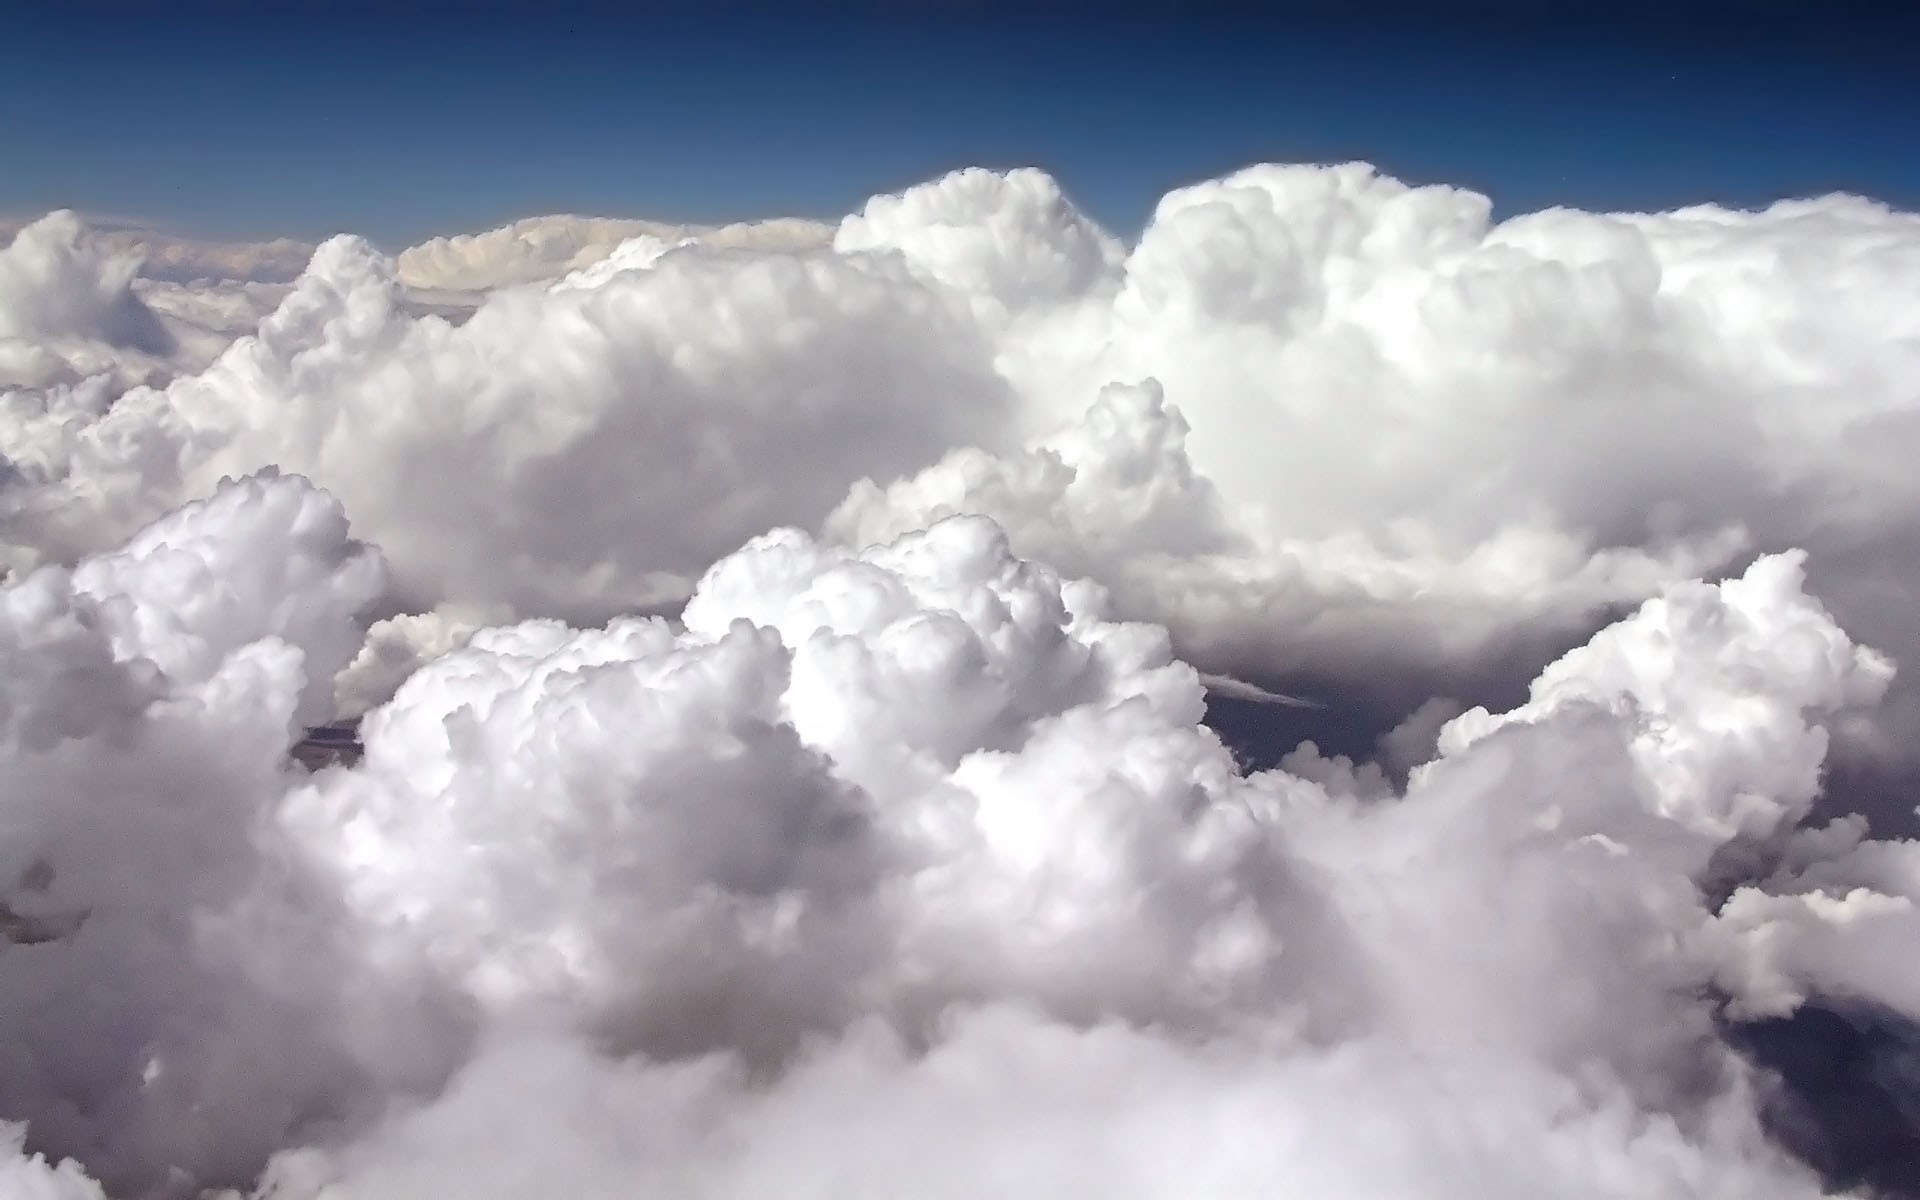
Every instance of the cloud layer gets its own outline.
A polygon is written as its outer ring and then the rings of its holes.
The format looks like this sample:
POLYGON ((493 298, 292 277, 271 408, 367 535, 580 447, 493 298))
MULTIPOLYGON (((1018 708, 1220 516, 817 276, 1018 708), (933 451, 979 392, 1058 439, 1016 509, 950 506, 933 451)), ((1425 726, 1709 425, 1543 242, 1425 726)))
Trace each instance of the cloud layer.
POLYGON ((965 171, 870 203, 825 235, 690 236, 558 218, 387 256, 351 236, 327 241, 290 285, 141 281, 135 257, 57 213, 0 248, 0 495, 4 912, 0 1178, 35 1195, 354 1197, 625 1194, 1813 1196, 1835 1188, 1776 1141, 1779 1086, 1726 1031, 1821 1004, 1920 1021, 1914 844, 1834 781, 1874 754, 1911 765, 1920 511, 1911 471, 1920 360, 1920 219, 1851 196, 1653 215, 1546 212, 1492 223, 1485 198, 1347 167, 1258 167, 1171 193, 1133 246, 1096 227, 1039 171, 965 171), (1207 687, 1276 713, 1377 714, 1373 760, 1302 744, 1259 774, 1207 727, 1207 687), (364 761, 308 775, 285 756, 302 727, 363 710, 364 761), (421 310, 424 284, 482 290, 450 318, 421 310))
POLYGON ((13 397, 7 438, 19 480, 5 493, 16 560, 71 560, 231 475, 276 463, 322 481, 390 553, 410 606, 504 604, 522 614, 599 617, 681 596, 707 562, 778 520, 864 545, 960 511, 994 515, 1024 552, 1107 583, 1125 613, 1164 622, 1208 666, 1287 680, 1340 681, 1388 653, 1420 694, 1516 661, 1524 673, 1668 582, 1738 568, 1756 552, 1805 547, 1817 589, 1847 621, 1904 659, 1920 642, 1904 593, 1918 497, 1904 465, 1913 418, 1920 219, 1848 196, 1782 203, 1765 211, 1600 215, 1558 210, 1491 223, 1485 198, 1449 187, 1414 188, 1351 166, 1261 167, 1171 193, 1131 249, 1092 225, 1043 173, 966 171, 873 203, 843 222, 828 249, 778 237, 668 243, 652 233, 606 249, 629 226, 558 218, 414 248, 395 265, 355 240, 331 242, 270 320, 204 374, 108 400, 78 384, 13 397), (402 280, 512 280, 583 262, 570 279, 498 290, 459 329, 413 315, 402 280))
POLYGON ((282 755, 348 657, 382 577, 378 554, 348 537, 338 504, 296 476, 232 482, 105 556, 38 572, 6 590, 7 724, 9 911, 35 930, 0 956, 10 1057, 0 1092, 34 1154, 5 1168, 48 1195, 91 1195, 69 1157, 116 1194, 182 1195, 255 1181, 283 1196, 519 1195, 538 1185, 581 1195, 925 1194, 1352 1195, 1813 1196, 1819 1182, 1765 1139, 1755 1108, 1766 1086, 1716 1035, 1717 994, 1740 1012, 1785 1011, 1816 990, 1920 1015, 1920 988, 1883 946, 1914 935, 1911 844, 1867 841, 1855 827, 1800 832, 1833 721, 1878 700, 1891 672, 1805 595, 1796 556, 1764 558, 1738 580, 1675 587, 1545 671, 1522 708, 1457 717, 1402 792, 1380 791, 1332 768, 1245 776, 1204 726, 1202 684, 1157 628, 1112 621, 1104 592, 1017 557, 991 521, 958 517, 857 555, 788 530, 758 538, 705 573, 681 624, 636 617, 585 630, 547 621, 490 629, 419 669, 364 723, 365 761, 307 776, 282 755), (1766 865, 1719 880, 1733 848, 1766 865))

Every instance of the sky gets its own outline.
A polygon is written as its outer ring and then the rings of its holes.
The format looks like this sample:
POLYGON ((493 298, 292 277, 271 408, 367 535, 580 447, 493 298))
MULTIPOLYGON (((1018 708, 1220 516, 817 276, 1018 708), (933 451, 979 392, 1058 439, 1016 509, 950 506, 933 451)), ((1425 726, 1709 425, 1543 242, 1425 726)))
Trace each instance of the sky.
POLYGON ((1915 24, 1842 6, 1723 0, 1680 6, 1608 5, 1604 15, 1562 5, 1235 5, 877 3, 380 6, 350 2, 282 5, 80 3, 10 10, 0 59, 0 214, 31 215, 59 206, 205 236, 314 238, 349 228, 390 246, 555 210, 703 223, 782 215, 835 218, 877 191, 897 190, 961 165, 1044 167, 1100 222, 1135 235, 1164 191, 1256 161, 1370 161, 1402 179, 1462 184, 1492 195, 1501 214, 1550 207, 1657 210, 1709 199, 1748 207, 1782 197, 1848 189, 1909 208, 1920 201, 1920 168, 1905 124, 1920 104, 1920 80, 1899 57, 1915 24))

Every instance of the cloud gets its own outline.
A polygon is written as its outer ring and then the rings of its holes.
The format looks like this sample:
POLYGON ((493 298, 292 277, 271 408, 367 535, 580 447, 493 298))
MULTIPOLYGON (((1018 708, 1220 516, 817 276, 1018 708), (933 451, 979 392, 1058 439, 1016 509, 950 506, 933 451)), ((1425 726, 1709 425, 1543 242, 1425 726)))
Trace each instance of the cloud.
POLYGON ((477 631, 512 614, 497 612, 495 622, 488 622, 483 611, 454 607, 419 613, 401 613, 373 623, 356 657, 335 677, 336 711, 353 718, 391 699, 405 680, 426 663, 466 645, 477 631))
MULTIPOLYGON (((916 479, 857 489, 834 526, 853 539, 884 537, 939 512, 988 511, 1012 529, 1021 548, 1109 582, 1126 610, 1168 621, 1189 651, 1239 669, 1348 678, 1365 655, 1456 667, 1489 659, 1529 628, 1562 640, 1669 581, 1737 565, 1756 548, 1809 547, 1818 583, 1847 616, 1898 648, 1915 641, 1901 606, 1870 598, 1904 585, 1848 545, 1901 546, 1915 498, 1905 481, 1855 458, 1869 427, 1888 437, 1911 404, 1911 267, 1920 250, 1918 219, 1849 197, 1786 203, 1756 214, 1699 209, 1664 215, 1605 216, 1556 210, 1492 224, 1484 198, 1446 187, 1409 188, 1358 167, 1259 167, 1170 194, 1121 268, 1087 289, 1081 307, 1051 305, 1007 333, 998 359, 1023 395, 1048 397, 1058 428, 1016 457, 962 450, 916 479), (1147 388, 1122 414, 1111 382, 1147 388), (1157 508, 1176 497, 1190 508, 1170 522, 1157 508), (1074 394, 1094 401, 1078 418, 1074 394)), ((925 270, 959 282, 957 273, 919 255, 925 270)))
POLYGON ((1552 1078, 1476 1070, 1463 1063, 1419 1063, 1373 1046, 1275 1061, 1223 1046, 1188 1050, 1126 1028, 1073 1030, 1012 1010, 967 1015, 932 1052, 918 1056, 877 1031, 821 1050, 769 1089, 747 1090, 716 1063, 666 1069, 609 1064, 568 1045, 511 1045, 479 1061, 435 1107, 397 1123, 347 1157, 345 1166, 290 1158, 278 1167, 288 1195, 313 1195, 298 1182, 327 1180, 334 1195, 381 1200, 450 1188, 474 1197, 507 1197, 550 1186, 584 1198, 664 1193, 700 1197, 892 1195, 1029 1198, 1088 1193, 1124 1198, 1329 1194, 1377 1197, 1480 1195, 1779 1197, 1816 1195, 1810 1179, 1733 1137, 1692 1142, 1672 1124, 1647 1122, 1615 1096, 1593 1103, 1552 1078), (566 1115, 551 1128, 523 1120, 529 1092, 566 1115), (1456 1088, 1477 1097, 1470 1113, 1439 1103, 1456 1088))
POLYGON ((51 1164, 42 1156, 25 1154, 20 1151, 26 1130, 18 1125, 10 1125, 0 1139, 0 1185, 8 1196, 19 1196, 24 1200, 107 1200, 97 1183, 87 1178, 81 1166, 69 1160, 51 1164))
POLYGON ((629 615, 589 629, 544 619, 469 631, 458 613, 390 629, 408 644, 462 643, 418 668, 362 722, 364 760, 307 774, 284 759, 296 729, 322 711, 384 583, 381 557, 349 533, 340 503, 296 476, 232 480, 106 555, 34 573, 0 591, 0 643, 8 647, 0 757, 9 782, 0 860, 10 911, 68 921, 50 937, 0 949, 0 1110, 27 1124, 22 1150, 0 1164, 50 1195, 90 1195, 68 1157, 115 1194, 181 1195, 255 1183, 274 1196, 567 1195, 1014 1195, 1817 1196, 1821 1181, 1769 1140, 1759 1114, 1769 1084, 1721 1036, 1727 1014, 1791 1007, 1776 981, 1850 989, 1920 1019, 1920 1000, 1884 939, 1834 935, 1813 895, 1842 880, 1862 915, 1901 912, 1908 845, 1802 826, 1832 729, 1883 695, 1890 669, 1806 593, 1800 555, 1765 556, 1734 580, 1677 584, 1547 668, 1514 710, 1426 713, 1400 741, 1436 749, 1405 781, 1349 791, 1335 774, 1244 773, 1202 719, 1205 685, 1158 627, 1115 620, 1106 590, 1020 557, 994 522, 961 516, 859 552, 789 528, 758 536, 704 572, 679 621, 629 615))
POLYGON ((1728 1027, 1834 1004, 1920 1021, 1920 984, 1907 966, 1920 866, 1837 782, 1837 755, 1907 750, 1916 723, 1912 444, 1920 219, 1851 196, 1661 214, 1536 213, 1495 224, 1485 198, 1347 167, 1259 167, 1171 193, 1134 246, 1100 231, 1039 171, 967 171, 867 204, 831 234, 675 235, 556 219, 391 259, 350 236, 324 243, 292 284, 142 280, 135 257, 55 214, 0 249, 0 344, 23 368, 0 400, 0 774, 0 1117, 26 1128, 0 1152, 0 1178, 40 1193, 184 1196, 268 1179, 284 1199, 421 1194, 883 1194, 1813 1196, 1830 1186, 1778 1144, 1772 1080, 1728 1027), (1284 722, 1380 716, 1374 753, 1282 745, 1263 774, 1207 727, 1210 687, 1284 722), (364 760, 308 774, 286 758, 302 727, 363 711, 364 760), (422 310, 407 263, 474 288, 457 321, 422 310))
POLYGON ((84 228, 73 214, 59 211, 22 228, 0 252, 0 382, 42 386, 111 362, 117 351, 149 362, 167 357, 174 347, 169 331, 131 289, 138 259, 109 250, 82 236, 84 228))
POLYGON ((0 262, 0 296, 0 335, 10 339, 78 337, 97 338, 111 344, 160 351, 161 334, 130 290, 138 260, 113 252, 82 236, 84 227, 72 212, 56 212, 22 228, 13 238, 0 262))
POLYGON ((185 1182, 247 1184, 262 1157, 304 1122, 344 1117, 385 1082, 428 1080, 458 1022, 445 1012, 423 1026, 420 981, 364 961, 295 848, 270 828, 277 797, 289 781, 286 748, 300 728, 331 709, 331 679, 359 645, 359 617, 382 587, 379 556, 348 536, 338 505, 299 479, 263 477, 232 484, 150 527, 118 552, 30 575, 0 592, 0 642, 9 666, 0 700, 0 755, 8 781, 0 881, 8 911, 38 927, 37 936, 0 948, 0 1039, 11 1048, 0 1074, 0 1110, 27 1124, 32 1148, 80 1162, 114 1194, 180 1194, 185 1182))
POLYGON ((279 309, 202 374, 122 395, 98 417, 62 395, 17 426, 13 440, 35 451, 13 456, 27 483, 8 490, 16 538, 59 555, 113 541, 159 497, 192 498, 220 479, 272 462, 325 481, 387 552, 410 605, 507 603, 517 612, 603 615, 678 599, 714 557, 779 520, 820 521, 855 477, 900 474, 931 462, 949 445, 992 435, 1009 400, 961 313, 894 261, 807 253, 744 256, 694 247, 670 253, 648 269, 618 272, 600 286, 500 291, 460 326, 407 314, 389 262, 354 238, 329 241, 279 309))
POLYGON ((258 242, 228 242, 189 239, 146 227, 102 230, 100 237, 103 242, 139 253, 142 278, 178 284, 198 284, 227 281, 240 283, 279 284, 289 283, 303 271, 315 248, 314 244, 284 237, 258 242))
MULTIPOLYGON (((138 274, 141 279, 177 284, 222 282, 285 283, 297 277, 309 261, 314 245, 286 237, 256 242, 195 239, 165 231, 147 223, 81 213, 75 217, 87 227, 89 240, 113 253, 138 260, 138 274)), ((35 221, 0 218, 0 237, 13 237, 35 221)))
MULTIPOLYGON (((162 384, 180 374, 201 370, 236 337, 252 332, 284 296, 284 288, 265 283, 219 280, 172 283, 153 278, 152 240, 126 232, 106 232, 86 226, 73 212, 57 212, 11 231, 11 241, 0 250, 0 389, 8 425, 69 406, 96 415, 120 393, 138 384, 162 384)), ((11 443, 1 448, 12 458, 19 450, 11 443)))
POLYGON ((1258 704, 1292 707, 1325 707, 1318 702, 1305 698, 1281 694, 1229 676, 1208 673, 1201 676, 1202 681, 1210 693, 1217 693, 1258 704))
MULTIPOLYGON (((235 339, 251 334, 279 306, 312 259, 314 244, 283 238, 260 242, 226 242, 184 237, 137 222, 60 212, 34 220, 0 220, 0 334, 0 387, 13 387, 12 405, 29 410, 60 408, 63 397, 47 398, 47 390, 71 386, 85 391, 82 409, 95 415, 136 384, 163 385, 177 375, 201 371, 235 339)), ((438 315, 459 323, 470 315, 480 293, 502 285, 554 280, 576 268, 599 262, 634 238, 664 249, 687 241, 752 250, 797 250, 823 246, 832 236, 831 227, 790 219, 718 227, 669 225, 660 222, 555 216, 531 218, 485 234, 437 239, 400 253, 394 273, 403 285, 397 304, 409 316, 438 315)))
MULTIPOLYGON (((115 400, 54 389, 14 400, 5 438, 16 475, 3 494, 15 562, 71 561, 230 475, 277 463, 329 486, 392 558, 405 607, 477 606, 585 620, 678 602, 712 559, 775 522, 797 523, 855 545, 884 541, 954 512, 992 515, 1023 553, 1103 582, 1121 613, 1167 624, 1182 650, 1209 668, 1286 692, 1338 693, 1396 719, 1433 695, 1505 696, 1566 647, 1672 582, 1738 571, 1758 553, 1804 547, 1811 585, 1847 624, 1904 662, 1920 647, 1911 604, 1915 494, 1908 458, 1920 219, 1853 196, 1790 201, 1753 213, 1702 207, 1663 214, 1534 213, 1495 223, 1486 198, 1452 187, 1415 188, 1354 165, 1257 167, 1170 193, 1132 247, 1099 230, 1039 171, 964 171, 868 204, 834 230, 831 248, 776 224, 678 237, 627 223, 556 217, 414 248, 394 263, 353 240, 331 243, 266 323, 202 373, 115 400), (405 280, 464 286, 547 277, 576 266, 571 276, 487 292, 459 329, 420 313, 405 280)), ((1873 736, 1895 757, 1920 709, 1903 690, 1873 736)))
POLYGON ((690 240, 717 247, 780 252, 816 249, 832 239, 831 227, 793 217, 721 226, 678 225, 654 221, 559 214, 529 218, 483 233, 436 237, 402 251, 396 256, 395 275, 407 287, 443 291, 483 291, 503 286, 549 281, 600 262, 624 244, 641 238, 672 245, 690 240))

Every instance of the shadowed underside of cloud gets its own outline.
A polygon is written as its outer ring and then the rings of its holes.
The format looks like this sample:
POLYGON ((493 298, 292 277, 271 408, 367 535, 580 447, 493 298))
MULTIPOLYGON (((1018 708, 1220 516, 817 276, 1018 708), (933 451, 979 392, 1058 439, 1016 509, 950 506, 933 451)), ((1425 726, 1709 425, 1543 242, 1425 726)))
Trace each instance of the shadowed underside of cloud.
POLYGON ((262 1184, 276 1196, 607 1194, 1802 1196, 1860 1176, 1782 1131, 1781 1085, 1730 1030, 1827 1007, 1920 1020, 1916 844, 1887 837, 1914 796, 1832 785, 1913 765, 1920 511, 1920 219, 1851 196, 1653 215, 1549 211, 1494 224, 1484 197, 1347 167, 1258 167, 1170 194, 1132 247, 1097 228, 1039 171, 965 171, 869 204, 831 230, 667 231, 559 217, 385 257, 357 238, 329 240, 284 290, 136 281, 137 263, 66 216, 47 217, 0 250, 1 361, 27 363, 0 398, 5 770, 0 902, 34 937, 1 951, 0 1119, 26 1123, 5 1171, 51 1195, 179 1195, 262 1184), (301 726, 363 710, 364 760, 307 776, 284 759, 301 726), (457 322, 420 309, 423 282, 470 289, 457 322), (1261 712, 1227 744, 1203 723, 1209 705, 1261 712))

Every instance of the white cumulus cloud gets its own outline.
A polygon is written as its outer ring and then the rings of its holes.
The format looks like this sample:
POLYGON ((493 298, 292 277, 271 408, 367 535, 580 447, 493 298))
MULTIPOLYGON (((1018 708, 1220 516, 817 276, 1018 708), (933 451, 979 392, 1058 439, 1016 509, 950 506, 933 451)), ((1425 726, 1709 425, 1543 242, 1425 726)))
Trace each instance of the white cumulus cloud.
POLYGON ((16 395, 5 437, 17 479, 4 495, 16 562, 72 559, 230 475, 274 463, 320 479, 390 553, 410 606, 505 604, 520 614, 594 617, 678 599, 712 558, 776 521, 801 523, 856 545, 888 539, 951 513, 991 514, 1027 553, 1106 583, 1123 613, 1160 621, 1206 666, 1273 682, 1379 687, 1367 665, 1386 655, 1407 674, 1406 707, 1454 681, 1471 690, 1498 664, 1533 666, 1668 583, 1741 567, 1757 552, 1804 547, 1812 585, 1845 621, 1903 660, 1920 645, 1906 589, 1919 497, 1904 466, 1912 421, 1919 218, 1850 196, 1786 202, 1756 213, 1703 208, 1660 214, 1537 213, 1493 223, 1486 198, 1451 187, 1410 187, 1356 165, 1255 168, 1171 193, 1132 247, 1097 228, 1039 171, 965 171, 866 205, 821 246, 815 234, 623 238, 639 226, 555 218, 415 248, 394 264, 357 242, 333 243, 263 326, 202 374, 112 400, 77 387, 16 395), (459 329, 417 312, 404 286, 436 262, 441 284, 574 275, 490 293, 459 329))
POLYGON ((574 1195, 995 1195, 1810 1196, 1821 1182, 1766 1137, 1758 1111, 1768 1083, 1718 1036, 1722 994, 1740 1011, 1780 1005, 1778 980, 1855 989, 1920 1019, 1911 977, 1875 941, 1820 934, 1819 874, 1850 877, 1848 906, 1901 911, 1898 870, 1869 881, 1867 863, 1905 845, 1799 828, 1830 726, 1885 690, 1887 661, 1850 640, 1804 590, 1797 557, 1765 557, 1737 580, 1678 585, 1549 667, 1520 709, 1456 717, 1405 786, 1364 792, 1284 770, 1247 776, 1201 720, 1203 685, 1156 627, 1113 620, 1105 590, 1020 558, 990 520, 961 516, 859 553, 786 529, 756 538, 706 571, 681 621, 627 616, 593 629, 540 620, 467 632, 364 720, 365 760, 306 774, 283 750, 349 656, 382 577, 379 556, 349 536, 338 503, 296 476, 232 481, 107 555, 33 574, 0 593, 0 636, 12 649, 0 750, 10 780, 0 854, 12 922, 0 969, 12 1057, 0 1065, 0 1105, 26 1128, 7 1170, 44 1195, 143 1194, 190 1196, 220 1186, 280 1197, 509 1196, 549 1187, 574 1195), (1710 897, 1732 848, 1771 847, 1723 910, 1710 897))
POLYGON ((1654 214, 1534 213, 1495 223, 1486 198, 1345 166, 1262 166, 1172 192, 1132 245, 1097 227, 1041 171, 965 171, 869 203, 835 227, 664 230, 559 217, 386 256, 356 237, 328 240, 292 282, 143 280, 136 255, 56 213, 0 248, 0 651, 0 995, 2 1178, 30 1194, 378 1198, 425 1194, 932 1195, 1815 1196, 1839 1186, 1782 1148, 1774 1080, 1728 1029, 1829 1004, 1920 1022, 1920 977, 1909 966, 1920 858, 1837 783, 1865 748, 1908 762, 1920 715, 1916 610, 1920 219, 1853 196, 1654 214), (1207 726, 1209 690, 1286 722, 1384 717, 1373 759, 1300 745, 1263 773, 1207 726), (286 757, 302 727, 359 713, 365 759, 308 773, 286 757), (422 304, 425 286, 468 292, 450 318, 422 304))

